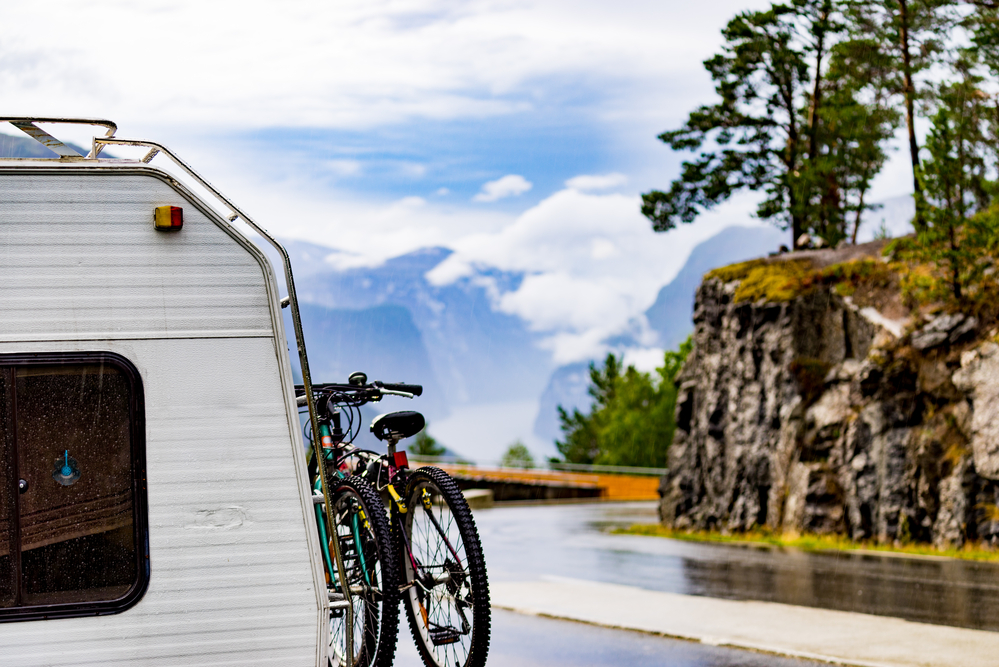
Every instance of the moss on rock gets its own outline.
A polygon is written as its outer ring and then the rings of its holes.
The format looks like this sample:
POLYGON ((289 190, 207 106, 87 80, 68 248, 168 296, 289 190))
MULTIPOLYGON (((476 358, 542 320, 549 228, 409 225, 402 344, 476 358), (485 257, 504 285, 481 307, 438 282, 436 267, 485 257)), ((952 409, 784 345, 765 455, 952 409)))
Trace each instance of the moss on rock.
POLYGON ((750 301, 787 302, 818 286, 829 286, 842 296, 849 296, 860 290, 868 292, 874 289, 892 288, 898 282, 898 268, 874 258, 864 258, 843 262, 816 270, 809 259, 752 260, 714 269, 705 275, 705 279, 717 279, 726 283, 739 281, 733 297, 736 302, 750 301))

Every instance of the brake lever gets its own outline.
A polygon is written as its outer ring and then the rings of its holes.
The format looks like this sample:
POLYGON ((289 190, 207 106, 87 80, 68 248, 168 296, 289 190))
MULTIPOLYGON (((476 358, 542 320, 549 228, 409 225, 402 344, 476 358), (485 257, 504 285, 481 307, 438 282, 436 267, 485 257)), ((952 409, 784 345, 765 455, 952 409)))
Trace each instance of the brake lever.
POLYGON ((415 397, 415 395, 411 393, 386 389, 378 388, 379 392, 383 395, 394 395, 409 398, 411 399, 415 397))

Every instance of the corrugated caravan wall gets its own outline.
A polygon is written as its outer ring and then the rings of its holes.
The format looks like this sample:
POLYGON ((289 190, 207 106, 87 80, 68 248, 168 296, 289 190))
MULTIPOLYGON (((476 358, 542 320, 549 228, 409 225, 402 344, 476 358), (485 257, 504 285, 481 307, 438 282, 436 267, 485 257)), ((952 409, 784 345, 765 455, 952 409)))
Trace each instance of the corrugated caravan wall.
POLYGON ((146 450, 151 576, 147 592, 135 607, 116 615, 0 624, 0 646, 5 664, 150 665, 315 665, 320 632, 316 577, 295 458, 286 396, 287 362, 279 357, 267 275, 258 258, 152 172, 129 174, 80 169, 30 174, 0 169, 0 353, 67 350, 117 352, 139 369, 145 394, 146 450), (153 208, 169 204, 184 207, 185 225, 180 232, 155 232, 152 222, 153 208))

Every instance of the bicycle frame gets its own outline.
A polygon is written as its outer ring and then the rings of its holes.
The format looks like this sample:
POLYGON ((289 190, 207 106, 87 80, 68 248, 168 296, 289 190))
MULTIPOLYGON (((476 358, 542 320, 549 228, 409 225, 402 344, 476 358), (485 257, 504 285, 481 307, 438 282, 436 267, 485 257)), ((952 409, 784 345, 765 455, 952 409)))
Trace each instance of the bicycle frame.
MULTIPOLYGON (((385 462, 387 469, 386 484, 380 484, 381 474, 372 483, 379 492, 387 492, 398 511, 400 524, 399 529, 405 549, 404 557, 408 559, 414 573, 419 572, 421 567, 413 554, 412 546, 401 523, 403 515, 410 510, 396 488, 399 483, 405 484, 408 471, 408 459, 404 453, 396 450, 397 440, 386 440, 387 453, 383 455, 356 449, 347 449, 342 446, 343 433, 340 422, 340 414, 336 410, 330 411, 328 404, 319 409, 319 448, 316 447, 316 438, 313 439, 313 452, 324 451, 324 457, 338 475, 349 474, 349 470, 344 470, 344 462, 348 457, 356 455, 363 460, 385 462), (331 445, 328 449, 324 443, 328 436, 331 445)), ((432 513, 428 511, 427 516, 457 562, 462 560, 442 528, 432 513)), ((425 490, 422 502, 427 509, 432 502, 425 490)), ((400 586, 400 591, 414 585, 415 581, 405 581, 400 586)))
MULTIPOLYGON (((410 470, 406 453, 397 451, 397 444, 425 423, 420 414, 400 413, 372 423, 372 430, 387 446, 384 454, 354 446, 355 428, 360 429, 360 407, 370 402, 378 402, 385 394, 397 394, 411 398, 423 392, 419 385, 367 383, 363 372, 351 375, 349 384, 328 383, 315 386, 319 428, 311 437, 313 455, 339 478, 357 475, 388 499, 393 533, 398 531, 396 559, 399 572, 398 591, 402 595, 414 632, 422 633, 416 644, 425 652, 475 636, 471 621, 484 622, 488 636, 488 589, 479 590, 473 581, 471 571, 484 572, 479 542, 473 531, 475 556, 470 558, 458 535, 451 533, 455 528, 435 502, 436 486, 441 489, 443 507, 451 510, 457 488, 444 472, 435 468, 410 470), (478 593, 484 593, 485 605, 476 603, 478 593), (347 434, 341 427, 341 418, 346 414, 347 434), (428 538, 435 544, 428 552, 425 542, 428 538), (427 477, 435 486, 428 485, 422 478, 427 477), (450 487, 439 483, 447 479, 450 487)), ((462 650, 483 653, 484 649, 472 639, 462 650)), ((464 535, 471 517, 464 507, 464 520, 466 527, 457 529, 464 535)), ((317 463, 310 460, 310 472, 315 475, 317 463)), ((300 394, 305 387, 297 386, 295 391, 300 394)))

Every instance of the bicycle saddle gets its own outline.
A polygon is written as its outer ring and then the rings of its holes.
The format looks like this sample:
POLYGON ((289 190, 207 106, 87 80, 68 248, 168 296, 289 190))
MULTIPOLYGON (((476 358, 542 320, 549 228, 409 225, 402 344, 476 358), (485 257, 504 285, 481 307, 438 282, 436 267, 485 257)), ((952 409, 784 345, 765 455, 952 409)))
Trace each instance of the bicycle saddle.
POLYGON ((393 440, 397 441, 414 435, 423 429, 426 423, 422 414, 412 411, 401 411, 379 415, 371 421, 370 430, 379 440, 393 440))

